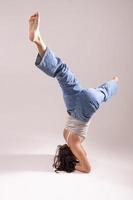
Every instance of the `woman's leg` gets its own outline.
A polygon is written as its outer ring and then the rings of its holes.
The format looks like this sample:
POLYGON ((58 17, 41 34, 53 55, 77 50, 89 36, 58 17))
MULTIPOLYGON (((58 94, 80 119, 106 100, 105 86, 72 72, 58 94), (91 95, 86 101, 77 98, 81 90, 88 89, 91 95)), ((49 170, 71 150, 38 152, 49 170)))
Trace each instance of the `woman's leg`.
POLYGON ((40 21, 40 17, 38 12, 36 12, 36 13, 31 16, 30 15, 29 22, 29 37, 30 41, 34 42, 34 43, 36 46, 38 50, 40 56, 43 57, 44 54, 46 50, 46 46, 43 41, 41 37, 40 30, 39 31, 40 21))
POLYGON ((33 42, 34 42, 37 47, 39 53, 36 60, 35 65, 48 75, 52 77, 56 77, 63 91, 64 95, 70 95, 77 94, 81 89, 79 82, 71 71, 69 67, 64 63, 63 63, 61 59, 54 54, 54 52, 49 49, 44 43, 41 37, 39 29, 40 21, 39 13, 36 13, 30 17, 29 20, 29 39, 33 42))
MULTIPOLYGON (((112 80, 107 81, 101 85, 96 88, 96 92, 97 91, 104 94, 104 98, 102 100, 103 102, 107 102, 106 101, 111 99, 111 97, 117 93, 118 87, 118 77, 116 76, 111 79, 112 80)), ((100 95, 99 96, 100 98, 100 95)))

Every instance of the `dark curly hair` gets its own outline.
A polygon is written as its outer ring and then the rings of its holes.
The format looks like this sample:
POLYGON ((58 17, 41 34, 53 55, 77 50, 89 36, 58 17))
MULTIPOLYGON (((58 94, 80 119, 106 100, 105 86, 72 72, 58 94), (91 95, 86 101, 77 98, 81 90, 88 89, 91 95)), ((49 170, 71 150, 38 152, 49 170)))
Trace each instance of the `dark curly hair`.
POLYGON ((54 157, 54 162, 52 166, 55 168, 55 172, 61 171, 65 171, 69 173, 74 171, 75 169, 75 167, 76 163, 80 163, 79 162, 76 158, 74 154, 72 152, 70 148, 67 144, 63 144, 65 145, 58 145, 57 148, 56 153, 54 157))

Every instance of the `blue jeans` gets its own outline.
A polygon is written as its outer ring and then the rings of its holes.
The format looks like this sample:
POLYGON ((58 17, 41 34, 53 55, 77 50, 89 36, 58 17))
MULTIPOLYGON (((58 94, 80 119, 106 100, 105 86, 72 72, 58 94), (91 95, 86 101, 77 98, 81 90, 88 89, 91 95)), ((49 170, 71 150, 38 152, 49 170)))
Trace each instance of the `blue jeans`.
POLYGON ((70 69, 67 64, 64 63, 60 58, 56 56, 52 50, 47 47, 45 53, 42 57, 38 54, 36 58, 35 65, 44 72, 48 75, 54 78, 56 77, 57 80, 62 90, 63 94, 64 101, 67 109, 68 114, 74 117, 75 118, 85 122, 88 122, 92 115, 96 112, 103 102, 105 102, 110 99, 115 94, 116 94, 118 87, 118 83, 117 81, 112 79, 95 88, 83 88, 80 83, 77 79, 74 74, 70 69))

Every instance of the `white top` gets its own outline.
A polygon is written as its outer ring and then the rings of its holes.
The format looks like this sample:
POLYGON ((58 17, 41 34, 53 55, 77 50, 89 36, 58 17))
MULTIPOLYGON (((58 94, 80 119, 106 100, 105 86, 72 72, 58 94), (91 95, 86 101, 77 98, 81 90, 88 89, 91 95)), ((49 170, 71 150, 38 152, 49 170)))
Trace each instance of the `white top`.
POLYGON ((68 115, 68 117, 65 125, 65 129, 69 130, 69 133, 67 137, 67 142, 70 134, 71 133, 76 134, 80 136, 81 136, 82 139, 86 138, 89 125, 91 121, 90 119, 88 122, 84 122, 80 120, 76 120, 78 119, 71 117, 73 116, 68 115))

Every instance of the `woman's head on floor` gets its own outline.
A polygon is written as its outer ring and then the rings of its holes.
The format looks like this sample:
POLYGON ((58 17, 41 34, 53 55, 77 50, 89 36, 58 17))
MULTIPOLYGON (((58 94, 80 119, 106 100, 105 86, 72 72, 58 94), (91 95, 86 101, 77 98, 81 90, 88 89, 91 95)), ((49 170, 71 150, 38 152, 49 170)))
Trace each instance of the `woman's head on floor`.
POLYGON ((54 159, 53 167, 55 168, 55 172, 61 171, 72 172, 76 169, 75 168, 76 163, 80 162, 76 159, 76 158, 74 154, 72 152, 70 148, 67 144, 62 144, 64 145, 58 145, 57 148, 56 153, 54 159))

